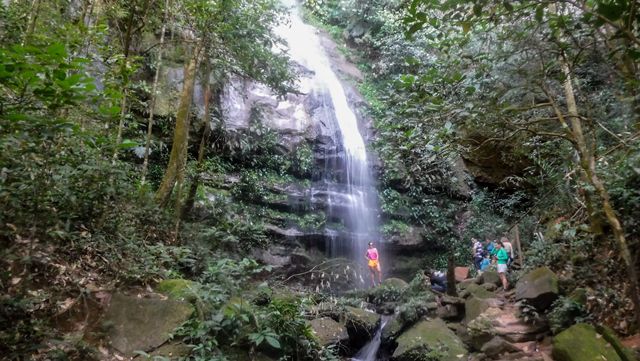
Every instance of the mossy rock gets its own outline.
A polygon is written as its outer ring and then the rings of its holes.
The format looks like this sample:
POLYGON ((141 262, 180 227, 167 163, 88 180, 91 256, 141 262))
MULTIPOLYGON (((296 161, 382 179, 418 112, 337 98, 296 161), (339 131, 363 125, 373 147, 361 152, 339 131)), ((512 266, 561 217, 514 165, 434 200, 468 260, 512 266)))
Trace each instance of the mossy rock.
POLYGON ((168 340, 174 330, 190 318, 194 311, 193 306, 188 303, 171 299, 166 300, 149 298, 141 298, 120 294, 113 294, 108 308, 103 317, 103 323, 113 325, 107 333, 112 347, 128 356, 132 356, 136 350, 149 351, 158 347, 168 340))
POLYGON ((469 284, 464 291, 460 292, 460 297, 465 298, 469 297, 474 296, 481 299, 494 298, 495 294, 484 287, 480 285, 476 284, 469 284))
POLYGON ((553 345, 552 356, 557 361, 623 361, 614 348, 602 335, 598 334, 593 326, 588 324, 577 324, 573 326, 557 335, 553 340, 553 345))
POLYGON ((383 344, 389 344, 393 343, 395 339, 399 336, 404 327, 403 322, 397 317, 393 319, 383 328, 381 338, 383 344))
POLYGON ((484 272, 483 272, 481 276, 482 282, 484 284, 493 284, 497 286, 501 286, 501 281, 499 275, 496 271, 489 270, 484 272))
POLYGON ((309 323, 309 324, 314 334, 317 338, 321 346, 333 345, 338 343, 347 341, 349 337, 345 326, 328 317, 324 317, 312 320, 309 323))
POLYGON ((441 319, 435 319, 434 320, 422 321, 412 327, 400 335, 397 340, 398 346, 392 356, 392 361, 412 361, 426 358, 431 360, 448 361, 457 361, 466 359, 467 351, 462 342, 447 326, 441 319))
POLYGON ((170 342, 163 345, 151 353, 150 352, 151 360, 161 359, 165 359, 175 361, 182 359, 190 355, 192 348, 182 343, 174 343, 170 342))
POLYGON ((557 276, 547 267, 540 267, 526 274, 517 282, 515 296, 516 300, 525 300, 539 311, 542 311, 546 309, 557 299, 559 291, 557 276))
POLYGON ((490 305, 487 299, 475 297, 476 296, 470 296, 465 302, 465 320, 464 320, 467 324, 472 321, 490 307, 490 305))
POLYGON ((386 287, 394 288, 400 290, 405 290, 409 285, 407 282, 399 278, 389 278, 385 280, 384 280, 381 286, 386 287))
POLYGON ((380 317, 378 314, 354 307, 347 306, 345 309, 346 325, 349 336, 351 346, 357 348, 362 346, 372 338, 380 321, 380 317))
POLYGON ((308 309, 307 313, 309 316, 309 318, 314 318, 329 317, 335 321, 344 320, 345 310, 343 306, 335 304, 331 302, 323 302, 312 306, 308 309))
POLYGON ((614 348, 620 357, 624 361, 633 361, 637 360, 632 350, 624 346, 618 338, 613 330, 606 326, 598 325, 596 327, 598 333, 602 335, 605 340, 614 348))
POLYGON ((575 302, 583 306, 586 306, 587 302, 587 290, 583 288, 576 288, 569 296, 570 299, 575 302))
POLYGON ((185 300, 190 302, 194 301, 197 297, 196 292, 200 284, 189 280, 183 279, 167 279, 159 282, 156 287, 157 291, 173 299, 180 300, 185 300))

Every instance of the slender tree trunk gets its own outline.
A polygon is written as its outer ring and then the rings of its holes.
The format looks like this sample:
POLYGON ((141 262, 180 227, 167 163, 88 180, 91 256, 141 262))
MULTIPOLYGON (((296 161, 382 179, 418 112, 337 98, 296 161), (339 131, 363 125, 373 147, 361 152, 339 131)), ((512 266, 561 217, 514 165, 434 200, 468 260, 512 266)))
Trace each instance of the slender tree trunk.
MULTIPOLYGON (((185 68, 184 82, 182 91, 176 116, 176 122, 172 147, 169 162, 160 186, 155 196, 156 200, 160 205, 165 206, 168 202, 174 187, 184 179, 184 175, 187 158, 189 123, 189 115, 191 106, 196 75, 197 65, 201 47, 199 44, 195 49, 191 58, 185 68)), ((175 211, 180 213, 180 207, 175 211)), ((178 198, 177 203, 181 202, 178 198)))
MULTIPOLYGON (((124 127, 124 123, 126 115, 127 99, 128 96, 127 85, 128 82, 124 82, 123 87, 123 93, 120 106, 121 107, 120 111, 118 128, 117 129, 117 135, 113 155, 112 164, 116 162, 119 150, 120 145, 122 141, 122 135, 124 127)), ((125 57, 125 63, 128 61, 125 57)))
POLYGON ((169 0, 165 0, 165 9, 163 17, 163 24, 161 30, 161 34, 157 60, 156 63, 156 67, 149 105, 149 112, 147 132, 145 146, 144 158, 142 167, 141 184, 145 184, 147 172, 148 172, 148 165, 154 117, 154 109, 156 101, 159 77, 162 61, 165 36, 168 11, 170 4, 169 0))
POLYGON ((191 183, 190 188, 183 211, 183 215, 188 215, 191 211, 195 202, 195 198, 200 181, 203 168, 203 162, 207 144, 211 129, 210 124, 210 109, 211 87, 208 77, 210 73, 210 65, 208 60, 205 66, 205 81, 203 86, 204 100, 204 112, 202 121, 203 131, 198 152, 196 173, 191 183))
POLYGON ((604 184, 597 174, 596 162, 595 155, 590 151, 585 138, 574 94, 570 69, 564 59, 561 63, 563 73, 565 77, 564 88, 568 111, 570 118, 571 132, 573 136, 580 160, 580 165, 588 181, 595 189, 602 203, 602 207, 608 222, 611 227, 629 277, 629 295, 634 305, 635 316, 636 320, 636 327, 640 327, 640 300, 639 293, 638 276, 634 260, 629 249, 622 226, 612 204, 607 190, 604 184))
POLYGON ((455 260, 453 254, 450 254, 448 258, 447 277, 447 294, 453 296, 457 296, 456 282, 455 277, 455 260))
POLYGON ((126 114, 127 99, 128 95, 129 76, 128 72, 130 51, 131 45, 133 41, 133 28, 138 25, 134 23, 134 14, 131 12, 128 19, 126 32, 123 41, 123 54, 124 56, 123 63, 120 70, 123 78, 122 84, 123 92, 123 97, 121 101, 121 109, 118 128, 117 131, 116 144, 113 155, 113 163, 115 164, 119 152, 119 148, 122 141, 122 134, 124 130, 124 125, 126 114))
POLYGON ((27 23, 27 28, 24 35, 21 45, 25 45, 29 43, 30 38, 35 30, 35 28, 39 14, 41 2, 40 0, 33 0, 27 23))

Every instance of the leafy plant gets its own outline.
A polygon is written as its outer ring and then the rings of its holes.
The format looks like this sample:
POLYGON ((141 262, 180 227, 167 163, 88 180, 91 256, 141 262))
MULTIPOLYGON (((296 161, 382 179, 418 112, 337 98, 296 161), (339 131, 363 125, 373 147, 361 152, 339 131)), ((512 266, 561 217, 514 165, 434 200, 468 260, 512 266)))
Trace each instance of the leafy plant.
POLYGON ((554 334, 558 334, 558 333, 574 324, 588 322, 592 319, 584 306, 570 297, 561 296, 552 304, 551 309, 547 316, 551 330, 554 334))

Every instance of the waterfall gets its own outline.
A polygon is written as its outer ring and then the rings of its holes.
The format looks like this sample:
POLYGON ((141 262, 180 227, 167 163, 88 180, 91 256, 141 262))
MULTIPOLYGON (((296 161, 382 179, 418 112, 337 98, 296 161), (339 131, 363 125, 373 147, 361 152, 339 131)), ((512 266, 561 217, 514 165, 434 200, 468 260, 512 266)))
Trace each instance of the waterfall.
POLYGON ((368 343, 361 349, 358 352, 351 360, 358 361, 375 361, 381 342, 382 331, 388 322, 391 316, 382 316, 379 326, 372 340, 368 343))
POLYGON ((293 60, 313 76, 303 78, 300 85, 301 91, 311 93, 316 101, 308 111, 315 122, 321 122, 325 128, 333 128, 334 133, 329 136, 338 143, 325 148, 324 164, 313 184, 312 197, 324 197, 326 201, 326 211, 329 220, 344 224, 344 229, 327 228, 325 232, 330 240, 326 246, 328 254, 333 257, 348 257, 362 263, 368 242, 378 240, 377 208, 375 184, 372 179, 365 142, 358 126, 358 120, 348 101, 343 85, 334 71, 315 28, 304 23, 293 0, 284 0, 285 5, 291 8, 290 22, 279 27, 276 31, 289 44, 286 49, 293 60))

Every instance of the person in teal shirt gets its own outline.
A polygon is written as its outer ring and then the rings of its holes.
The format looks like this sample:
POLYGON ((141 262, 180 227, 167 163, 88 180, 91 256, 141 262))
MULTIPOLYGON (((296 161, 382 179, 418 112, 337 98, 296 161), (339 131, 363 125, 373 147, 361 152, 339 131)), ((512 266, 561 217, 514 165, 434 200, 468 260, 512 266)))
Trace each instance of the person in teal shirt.
POLYGON ((509 256, 507 252, 504 247, 503 243, 500 240, 496 245, 497 270, 503 286, 503 290, 506 291, 509 285, 506 277, 507 267, 509 256))

